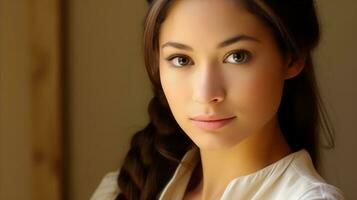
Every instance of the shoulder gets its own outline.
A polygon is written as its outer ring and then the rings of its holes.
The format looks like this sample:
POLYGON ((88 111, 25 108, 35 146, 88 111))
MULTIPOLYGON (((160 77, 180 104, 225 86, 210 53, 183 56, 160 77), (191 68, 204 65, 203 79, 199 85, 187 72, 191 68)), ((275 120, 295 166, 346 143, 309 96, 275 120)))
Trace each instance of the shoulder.
POLYGON ((102 179, 100 183, 94 192, 90 200, 114 200, 119 193, 119 189, 117 185, 117 177, 119 173, 119 171, 114 171, 106 174, 102 179))
POLYGON ((306 200, 304 199, 313 200, 343 200, 344 196, 343 192, 338 188, 326 182, 324 178, 322 178, 315 168, 312 162, 311 158, 309 154, 306 150, 302 150, 296 157, 288 168, 285 175, 287 176, 286 181, 290 182, 291 186, 290 188, 292 193, 296 194, 298 200, 306 200))
POLYGON ((332 185, 325 183, 317 183, 312 185, 308 188, 299 196, 298 200, 343 200, 345 199, 342 191, 338 188, 332 185))

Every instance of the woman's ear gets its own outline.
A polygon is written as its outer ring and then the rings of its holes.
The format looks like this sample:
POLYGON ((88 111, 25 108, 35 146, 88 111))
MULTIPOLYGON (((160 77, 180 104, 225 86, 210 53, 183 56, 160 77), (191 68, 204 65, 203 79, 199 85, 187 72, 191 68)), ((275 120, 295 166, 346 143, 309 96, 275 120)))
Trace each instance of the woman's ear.
POLYGON ((288 64, 285 69, 285 80, 288 79, 295 77, 302 71, 305 65, 305 60, 306 60, 304 56, 298 57, 300 58, 295 58, 295 59, 290 56, 288 60, 288 64))

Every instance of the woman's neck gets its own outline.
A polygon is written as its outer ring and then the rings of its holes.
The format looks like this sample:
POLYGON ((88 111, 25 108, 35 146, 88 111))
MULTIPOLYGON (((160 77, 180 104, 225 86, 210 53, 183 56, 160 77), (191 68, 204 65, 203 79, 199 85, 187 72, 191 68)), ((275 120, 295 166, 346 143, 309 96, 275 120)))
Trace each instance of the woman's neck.
POLYGON ((197 186, 190 192, 202 198, 198 199, 216 199, 221 196, 230 181, 235 178, 253 173, 279 160, 292 152, 289 146, 285 140, 281 131, 278 125, 274 125, 271 129, 265 129, 265 132, 256 133, 250 136, 232 148, 221 150, 210 150, 200 149, 201 161, 200 165, 198 165, 194 171, 189 184, 191 187, 195 185, 197 186), (200 178, 199 183, 195 183, 195 178, 197 182, 197 178, 200 178))

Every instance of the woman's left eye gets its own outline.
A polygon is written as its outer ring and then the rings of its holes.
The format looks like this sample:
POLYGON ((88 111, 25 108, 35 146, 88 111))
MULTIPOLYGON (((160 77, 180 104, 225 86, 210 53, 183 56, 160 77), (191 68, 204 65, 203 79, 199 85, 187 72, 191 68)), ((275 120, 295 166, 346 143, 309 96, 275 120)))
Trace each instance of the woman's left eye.
POLYGON ((249 59, 251 55, 250 52, 249 52, 245 50, 240 50, 236 51, 233 51, 235 52, 228 54, 230 55, 226 57, 225 62, 227 62, 235 64, 239 64, 246 63, 249 59))

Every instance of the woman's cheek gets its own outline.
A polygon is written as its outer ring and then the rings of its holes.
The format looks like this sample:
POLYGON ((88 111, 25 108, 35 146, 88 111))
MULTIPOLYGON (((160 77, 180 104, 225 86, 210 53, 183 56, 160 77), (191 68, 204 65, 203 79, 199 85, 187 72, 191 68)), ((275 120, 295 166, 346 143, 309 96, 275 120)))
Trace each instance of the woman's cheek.
POLYGON ((274 76, 264 76, 260 75, 254 78, 253 78, 244 84, 241 95, 243 99, 242 100, 246 106, 245 109, 248 115, 255 119, 263 122, 271 118, 276 112, 280 103, 281 93, 282 88, 281 82, 277 80, 274 76))
POLYGON ((180 80, 176 77, 178 76, 171 75, 171 76, 167 74, 166 75, 162 77, 161 81, 164 92, 164 93, 169 104, 169 106, 176 120, 181 116, 183 117, 184 113, 184 109, 188 102, 185 101, 187 101, 188 91, 189 91, 186 86, 184 81, 180 80))

